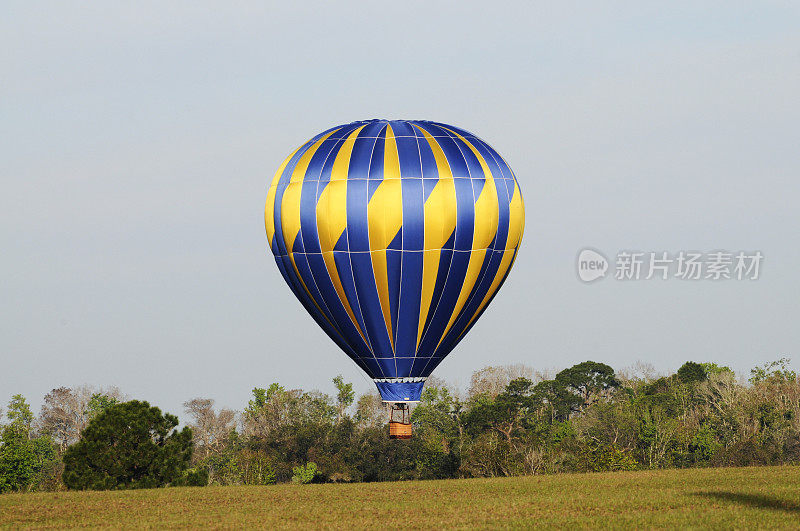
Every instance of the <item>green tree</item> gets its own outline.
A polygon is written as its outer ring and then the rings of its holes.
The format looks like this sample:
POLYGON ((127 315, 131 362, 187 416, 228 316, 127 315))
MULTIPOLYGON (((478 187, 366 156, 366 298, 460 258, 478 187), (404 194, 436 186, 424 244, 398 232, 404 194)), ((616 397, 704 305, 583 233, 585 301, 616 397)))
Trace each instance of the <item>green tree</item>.
POLYGON ((614 389, 619 387, 620 383, 616 378, 614 370, 608 365, 591 361, 585 361, 562 371, 556 375, 555 381, 569 391, 581 397, 583 403, 582 407, 588 406, 605 396, 614 389))
POLYGON ((485 426, 490 428, 501 434, 508 444, 512 444, 512 439, 516 431, 525 427, 528 414, 533 410, 535 403, 532 394, 534 387, 529 379, 522 377, 513 380, 507 385, 505 390, 494 399, 484 398, 474 405, 470 413, 469 422, 473 429, 485 426))
POLYGON ((548 416, 550 422, 563 421, 568 420, 572 412, 579 411, 583 403, 583 399, 578 395, 568 390, 566 386, 561 381, 553 380, 545 380, 537 384, 533 391, 534 400, 540 408, 548 416))
POLYGON ((28 490, 34 490, 41 481, 46 471, 50 469, 55 462, 55 445, 52 439, 47 436, 36 437, 31 428, 33 417, 29 406, 23 396, 18 394, 13 396, 9 404, 7 415, 11 422, 3 428, 0 434, 0 492, 28 490))
POLYGON ((463 404, 444 386, 438 387, 426 386, 421 396, 421 402, 413 409, 411 419, 418 428, 418 433, 423 434, 430 432, 441 438, 453 438, 463 434, 463 424, 461 418, 463 414, 463 404))
POLYGON ((707 380, 708 374, 702 364, 690 361, 687 361, 678 369, 677 374, 679 380, 683 383, 701 382, 707 380))
POLYGON ((27 439, 31 439, 31 429, 34 418, 31 409, 23 395, 17 394, 12 396, 8 406, 7 416, 11 423, 6 427, 17 434, 27 439))
POLYGON ((457 473, 465 440, 463 416, 463 404, 443 385, 430 387, 426 385, 419 404, 414 408, 411 416, 416 432, 414 436, 420 444, 421 448, 416 457, 418 469, 422 478, 442 478, 451 477, 457 473))
POLYGON ((130 401, 111 406, 94 418, 82 432, 80 441, 68 449, 64 456, 63 482, 69 489, 91 489, 96 490, 163 487, 180 478, 189 465, 192 453, 192 435, 190 427, 177 431, 178 419, 174 415, 161 413, 160 409, 142 401, 130 401))
POLYGON ((342 375, 338 375, 332 380, 337 390, 337 419, 341 420, 343 417, 347 408, 353 403, 355 396, 352 383, 345 383, 342 375))
POLYGON ((707 376, 729 373, 733 376, 733 371, 727 366, 721 366, 712 362, 700 363, 703 368, 707 376))
POLYGON ((721 445, 717 439, 715 431, 710 424, 704 423, 699 428, 692 439, 689 449, 694 456, 696 461, 701 462, 705 462, 710 459, 721 445))
POLYGON ((87 405, 87 411, 89 418, 93 418, 107 410, 112 406, 118 403, 118 398, 102 393, 94 393, 91 397, 87 405))
POLYGON ((249 401, 248 406, 242 414, 243 435, 264 441, 270 437, 275 436, 288 428, 296 429, 299 425, 324 424, 336 417, 336 408, 330 404, 331 400, 329 396, 316 392, 307 392, 297 389, 287 391, 277 383, 272 383, 268 389, 258 388, 253 389, 253 399, 249 401))
POLYGON ((751 376, 748 381, 753 385, 757 385, 763 382, 792 382, 797 380, 797 373, 789 368, 790 358, 780 358, 779 360, 766 363, 762 366, 751 369, 751 376))

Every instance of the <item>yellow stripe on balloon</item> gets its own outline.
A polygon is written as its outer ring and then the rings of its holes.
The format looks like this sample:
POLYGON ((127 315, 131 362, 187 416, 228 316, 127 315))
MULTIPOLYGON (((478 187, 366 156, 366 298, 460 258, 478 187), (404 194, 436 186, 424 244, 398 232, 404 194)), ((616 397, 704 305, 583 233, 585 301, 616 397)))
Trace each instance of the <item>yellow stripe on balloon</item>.
POLYGON ((472 250, 485 250, 495 238, 499 223, 499 205, 496 185, 494 177, 484 158, 472 143, 456 132, 446 128, 444 128, 454 134, 468 146, 477 159, 482 169, 485 180, 484 185, 475 204, 474 229, 472 250))
POLYGON ((441 250, 449 239, 455 229, 457 217, 457 203, 454 182, 451 169, 444 153, 437 141, 425 130, 415 125, 424 136, 432 150, 436 162, 439 179, 425 203, 424 208, 424 243, 422 285, 418 331, 416 345, 419 346, 430 309, 441 257, 441 250))
POLYGON ((269 188, 265 208, 265 224, 268 244, 271 248, 275 230, 274 209, 274 205, 277 187, 280 177, 293 156, 294 156, 300 148, 299 147, 287 157, 276 172, 269 188))
POLYGON ((512 265, 512 260, 516 250, 514 249, 508 249, 503 251, 503 255, 500 265, 496 273, 492 283, 489 288, 481 303, 471 318, 467 325, 461 333, 462 336, 477 317, 489 301, 494 293, 496 292, 506 273, 512 265))
POLYGON ((322 310, 319 303, 314 297, 306 285, 297 267, 293 251, 293 245, 300 230, 300 200, 303 180, 311 159, 322 143, 339 129, 335 129, 318 140, 301 156, 292 174, 290 181, 285 190, 281 203, 281 225, 284 238, 284 242, 296 276, 309 298, 323 317, 333 326, 329 318, 322 310))
POLYGON ((484 185, 475 203, 474 214, 474 228, 472 248, 466 274, 455 307, 440 339, 437 349, 458 317, 479 279, 479 275, 489 246, 496 235, 499 221, 499 206, 496 186, 494 178, 490 169, 482 156, 474 146, 458 133, 452 132, 469 147, 479 162, 484 176, 484 185))
POLYGON ((328 273, 340 300, 357 331, 370 349, 370 345, 358 323, 344 290, 335 261, 333 249, 345 230, 347 223, 347 211, 346 207, 347 191, 347 179, 352 151, 356 138, 364 126, 361 126, 349 135, 342 145, 334 161, 330 181, 321 193, 316 206, 317 226, 321 251, 328 273))
POLYGON ((523 236, 525 219, 524 202, 517 182, 515 180, 514 190, 512 198, 509 205, 509 232, 505 249, 514 249, 518 247, 523 236))
POLYGON ((511 168, 501 155, 501 158, 511 174, 514 181, 514 189, 510 203, 510 214, 509 235, 507 239, 506 249, 515 248, 519 246, 524 232, 525 216, 524 200, 515 175, 511 168))
POLYGON ((288 253, 292 253, 293 249, 293 245, 300 230, 300 201, 303 181, 309 164, 313 156, 320 146, 326 139, 337 131, 337 129, 320 138, 301 156, 293 171, 290 181, 285 190, 282 198, 281 207, 281 226, 283 231, 284 243, 288 253))
POLYGON ((472 323, 475 320, 497 290, 506 274, 512 265, 521 239, 524 227, 524 205, 518 185, 515 180, 515 187, 509 207, 509 226, 508 235, 500 266, 497 271, 490 287, 479 306, 462 333, 462 336, 472 323))
POLYGON ((332 251, 334 247, 344 232, 347 224, 347 212, 346 208, 347 190, 347 180, 352 152, 356 138, 364 126, 361 126, 350 134, 342 144, 334 160, 329 183, 322 191, 316 205, 316 217, 320 245, 322 252, 332 251))
POLYGON ((294 253, 289 253, 288 255, 292 264, 297 279, 298 279, 309 298, 314 304, 317 309, 320 313, 326 320, 330 324, 335 328, 334 324, 330 320, 326 314, 322 310, 319 304, 313 296, 304 281, 298 270, 295 259, 294 253))
POLYGON ((388 335, 391 341, 393 337, 390 308, 386 249, 399 232, 402 226, 402 189, 400 174, 399 158, 395 138, 391 126, 387 124, 387 128, 384 152, 384 175, 383 180, 374 193, 368 204, 368 224, 370 248, 374 274, 381 307, 388 335))

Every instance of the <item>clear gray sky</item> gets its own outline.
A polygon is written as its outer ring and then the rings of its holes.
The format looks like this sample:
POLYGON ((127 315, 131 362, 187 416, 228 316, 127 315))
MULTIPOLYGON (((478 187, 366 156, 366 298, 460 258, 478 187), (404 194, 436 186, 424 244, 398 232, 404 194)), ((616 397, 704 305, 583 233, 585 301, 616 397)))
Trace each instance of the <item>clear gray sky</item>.
POLYGON ((785 354, 799 367, 800 227, 800 10, 795 2, 566 2, 502 4, 494 2, 230 2, 6 2, 0 24, 0 404, 20 391, 38 408, 45 393, 61 385, 117 385, 127 394, 181 414, 181 403, 198 395, 215 398, 220 405, 242 409, 252 388, 274 382, 332 392, 331 378, 340 372, 362 392, 373 386, 308 317, 281 279, 264 239, 263 209, 268 183, 283 158, 307 138, 332 125, 368 118, 420 118, 452 123, 477 133, 504 155, 518 176, 526 200, 527 228, 515 269, 486 315, 434 374, 465 386, 473 370, 492 364, 524 363, 537 368, 561 368, 590 358, 621 368, 641 359, 666 372, 688 360, 721 362, 742 371, 785 354), (760 250, 765 256, 759 281, 618 281, 608 278, 586 286, 576 278, 575 257, 585 245, 604 251, 760 250))

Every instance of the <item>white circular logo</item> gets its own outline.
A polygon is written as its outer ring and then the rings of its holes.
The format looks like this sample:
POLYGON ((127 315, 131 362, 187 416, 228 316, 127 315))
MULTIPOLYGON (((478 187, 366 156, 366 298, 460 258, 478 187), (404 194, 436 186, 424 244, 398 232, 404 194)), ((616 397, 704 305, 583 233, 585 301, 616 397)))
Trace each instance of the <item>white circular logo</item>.
POLYGON ((600 253, 592 249, 586 248, 579 253, 577 260, 577 270, 580 280, 587 282, 591 282, 604 277, 608 269, 608 260, 600 253))

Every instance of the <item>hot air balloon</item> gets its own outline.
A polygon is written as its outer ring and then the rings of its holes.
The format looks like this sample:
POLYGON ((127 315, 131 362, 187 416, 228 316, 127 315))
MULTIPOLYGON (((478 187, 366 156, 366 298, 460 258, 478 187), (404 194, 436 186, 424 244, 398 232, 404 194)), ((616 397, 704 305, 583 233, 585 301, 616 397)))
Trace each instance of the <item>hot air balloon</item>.
POLYGON ((279 167, 268 190, 265 213, 267 240, 282 276, 309 314, 336 344, 374 381, 384 402, 391 404, 390 437, 409 438, 411 433, 408 403, 419 401, 424 382, 476 322, 503 284, 516 257, 524 228, 524 204, 517 180, 505 160, 488 144, 468 131, 442 123, 418 120, 367 120, 334 127, 313 137, 289 155, 279 167))

